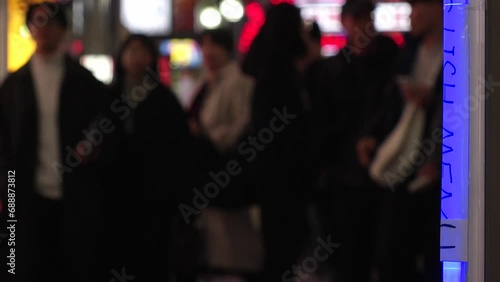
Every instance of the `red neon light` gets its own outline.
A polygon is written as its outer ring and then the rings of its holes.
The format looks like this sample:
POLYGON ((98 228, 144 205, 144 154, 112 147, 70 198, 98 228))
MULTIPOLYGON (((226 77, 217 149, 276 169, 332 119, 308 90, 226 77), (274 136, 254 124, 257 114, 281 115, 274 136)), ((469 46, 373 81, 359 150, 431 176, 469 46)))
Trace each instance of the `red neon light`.
MULTIPOLYGON (((347 42, 345 41, 347 41, 346 37, 342 36, 322 36, 321 41, 321 46, 325 46, 329 45, 338 47, 340 49, 346 46, 347 42)), ((391 33, 389 35, 399 47, 403 47, 405 43, 405 41, 404 37, 402 33, 391 33)))
POLYGON ((245 8, 245 14, 248 19, 247 23, 243 27, 240 38, 238 48, 241 53, 246 53, 250 47, 254 39, 260 30, 261 26, 265 23, 265 13, 263 9, 259 3, 254 2, 249 4, 245 8))
POLYGON ((78 55, 78 56, 82 54, 84 50, 84 46, 82 41, 80 40, 76 40, 74 41, 73 42, 71 48, 73 54, 78 55))
POLYGON ((170 86, 171 84, 171 76, 170 65, 170 61, 168 57, 160 57, 158 61, 159 75, 160 79, 165 86, 170 86))
POLYGON ((403 35, 401 34, 403 33, 395 33, 391 34, 391 37, 399 47, 403 47, 405 43, 405 40, 403 35))
POLYGON ((277 5, 281 3, 283 3, 294 4, 294 0, 271 0, 270 2, 272 3, 270 4, 277 5))
POLYGON ((334 46, 338 47, 340 49, 346 46, 347 42, 345 41, 347 41, 346 37, 342 36, 323 36, 321 39, 321 46, 331 45, 334 46))

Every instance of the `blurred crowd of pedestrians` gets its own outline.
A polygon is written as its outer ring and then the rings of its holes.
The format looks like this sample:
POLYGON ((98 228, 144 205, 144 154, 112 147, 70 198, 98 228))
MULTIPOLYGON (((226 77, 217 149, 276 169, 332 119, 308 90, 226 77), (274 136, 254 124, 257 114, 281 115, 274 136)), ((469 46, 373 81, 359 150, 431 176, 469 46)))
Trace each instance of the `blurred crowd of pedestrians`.
MULTIPOLYGON (((268 11, 265 22, 242 62, 235 61, 232 33, 224 29, 208 30, 199 35, 205 69, 188 108, 183 108, 172 91, 161 83, 157 69, 158 51, 153 40, 143 35, 131 35, 122 43, 115 59, 115 76, 110 86, 105 86, 60 49, 68 23, 62 9, 53 3, 32 4, 25 19, 37 46, 36 52, 25 66, 8 76, 0 85, 0 166, 2 182, 0 212, 3 227, 7 219, 7 192, 4 178, 9 170, 16 170, 16 276, 1 271, 1 281, 43 282, 80 281, 209 281, 215 275, 237 275, 247 281, 305 281, 317 273, 335 282, 441 282, 441 266, 439 257, 442 91, 442 0, 412 0, 411 30, 401 48, 391 38, 376 32, 373 19, 374 4, 368 0, 348 0, 342 8, 341 18, 348 44, 334 57, 324 59, 321 55, 321 32, 316 23, 303 23, 299 9, 289 4, 277 4, 268 11)), ((2 255, 10 248, 1 244, 2 255)))

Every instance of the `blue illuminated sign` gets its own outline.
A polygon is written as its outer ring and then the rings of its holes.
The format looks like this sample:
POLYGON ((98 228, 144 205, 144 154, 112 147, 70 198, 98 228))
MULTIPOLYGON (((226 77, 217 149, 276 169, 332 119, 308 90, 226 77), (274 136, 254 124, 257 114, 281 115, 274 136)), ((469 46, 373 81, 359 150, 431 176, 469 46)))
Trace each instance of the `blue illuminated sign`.
POLYGON ((441 228, 441 259, 443 263, 443 281, 448 282, 465 282, 468 257, 468 203, 469 181, 469 112, 468 108, 469 94, 469 58, 467 20, 467 11, 468 1, 446 0, 444 6, 444 39, 443 46, 444 50, 443 105, 443 146, 442 167, 441 228))

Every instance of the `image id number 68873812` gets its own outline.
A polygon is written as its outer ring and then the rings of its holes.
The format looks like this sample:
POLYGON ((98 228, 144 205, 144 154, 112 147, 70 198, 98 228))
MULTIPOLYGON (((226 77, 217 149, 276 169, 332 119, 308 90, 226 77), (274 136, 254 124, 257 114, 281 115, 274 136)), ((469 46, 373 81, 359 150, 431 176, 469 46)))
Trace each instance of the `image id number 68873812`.
POLYGON ((9 221, 15 219, 15 204, 16 184, 15 171, 10 170, 12 171, 8 171, 8 202, 7 206, 9 221))
POLYGON ((7 259, 7 264, 9 267, 8 272, 15 275, 16 261, 16 251, 15 253, 16 245, 16 226, 17 220, 15 215, 16 211, 16 171, 10 170, 7 175, 8 197, 7 211, 8 215, 7 224, 7 229, 9 234, 8 239, 8 243, 9 249, 7 259))

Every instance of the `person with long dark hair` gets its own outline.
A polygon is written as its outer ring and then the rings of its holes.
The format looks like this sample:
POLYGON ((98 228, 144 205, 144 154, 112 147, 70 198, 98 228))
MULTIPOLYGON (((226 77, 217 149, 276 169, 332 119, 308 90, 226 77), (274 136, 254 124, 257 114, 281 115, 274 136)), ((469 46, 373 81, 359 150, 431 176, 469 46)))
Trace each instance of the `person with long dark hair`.
MULTIPOLYGON (((251 47, 243 65, 244 71, 256 79, 252 116, 253 128, 257 140, 254 145, 255 150, 255 172, 254 181, 262 211, 262 226, 265 250, 264 281, 292 281, 295 274, 291 268, 297 263, 307 236, 307 223, 305 213, 304 192, 309 183, 305 173, 307 165, 306 119, 304 115, 308 106, 301 75, 301 61, 305 57, 307 50, 304 38, 306 30, 303 25, 299 9, 289 4, 279 4, 269 10, 265 22, 251 47), (273 133, 270 137, 269 132, 273 133)), ((250 153, 252 148, 240 147, 240 153, 250 153)))
POLYGON ((158 53, 152 40, 143 35, 130 35, 121 46, 115 61, 115 76, 109 90, 109 107, 105 115, 110 119, 116 128, 107 138, 104 149, 113 160, 106 183, 108 200, 107 219, 109 260, 112 267, 118 269, 126 268, 128 274, 140 277, 142 281, 158 281, 168 276, 168 243, 170 222, 180 201, 180 196, 186 184, 186 163, 190 141, 190 135, 185 114, 172 91, 164 86, 159 79, 157 69, 158 53))

